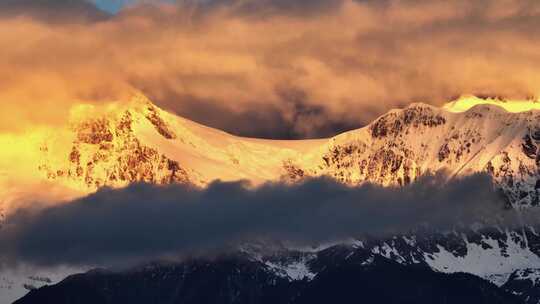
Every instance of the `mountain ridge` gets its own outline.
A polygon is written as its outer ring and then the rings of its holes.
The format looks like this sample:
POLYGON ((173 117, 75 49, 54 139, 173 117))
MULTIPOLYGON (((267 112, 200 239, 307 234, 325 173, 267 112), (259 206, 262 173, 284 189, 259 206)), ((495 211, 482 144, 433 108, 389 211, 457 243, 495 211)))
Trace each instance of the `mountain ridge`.
MULTIPOLYGON (((15 147, 11 155, 4 157, 5 170, 0 177, 0 184, 7 182, 20 171, 33 178, 35 183, 46 181, 66 188, 70 198, 90 193, 104 186, 122 187, 134 182, 144 182, 162 184, 180 182, 203 187, 214 180, 248 180, 256 185, 269 181, 295 182, 306 177, 328 176, 350 185, 369 182, 385 186, 408 184, 423 174, 446 170, 453 176, 487 171, 515 205, 538 205, 537 180, 539 158, 538 147, 540 139, 540 111, 533 109, 522 112, 509 112, 492 100, 472 99, 479 104, 471 105, 471 97, 463 97, 469 108, 460 112, 450 106, 437 107, 422 103, 414 103, 402 109, 393 109, 380 116, 367 126, 324 139, 308 140, 274 140, 238 137, 197 123, 162 110, 141 94, 135 94, 128 103, 115 102, 102 107, 80 106, 72 109, 70 121, 66 127, 49 129, 32 135, 33 141, 26 140, 14 145, 20 138, 0 140, 15 147), (10 167, 10 158, 26 152, 25 169, 10 167), (27 151, 17 151, 16 147, 24 147, 27 151)), ((0 201, 7 201, 5 209, 13 209, 9 204, 18 198, 14 190, 7 194, 0 193, 0 201)))
MULTIPOLYGON (((539 205, 540 173, 540 111, 533 109, 522 112, 510 112, 495 104, 478 104, 460 112, 421 103, 412 104, 402 109, 394 109, 380 116, 367 126, 326 139, 293 141, 244 138, 205 126, 162 110, 142 95, 136 94, 129 103, 113 103, 101 108, 85 106, 73 110, 72 119, 65 127, 36 132, 19 142, 17 137, 0 138, 2 146, 13 147, 1 163, 6 170, 0 176, 0 203, 6 215, 22 206, 17 204, 37 192, 39 198, 52 203, 64 202, 93 192, 104 186, 116 188, 137 182, 162 184, 187 183, 197 187, 203 187, 214 180, 249 180, 254 186, 270 181, 294 183, 310 177, 328 176, 350 186, 372 183, 384 186, 397 186, 412 183, 421 175, 447 169, 451 177, 483 172, 489 174, 512 206, 517 209, 539 205), (20 184, 16 183, 19 176, 25 177, 20 184)), ((540 269, 539 237, 534 228, 527 228, 521 231, 480 232, 467 237, 458 233, 434 237, 399 236, 366 244, 367 250, 406 265, 424 263, 435 271, 452 273, 465 270, 499 285, 506 284, 518 292, 530 287, 521 283, 517 272, 525 268, 540 269), (497 262, 497 268, 481 264, 483 260, 497 262)), ((32 203, 37 199, 33 198, 26 203, 32 203)))
POLYGON ((196 259, 170 265, 155 264, 130 270, 126 272, 94 271, 69 277, 57 285, 34 290, 15 303, 19 304, 48 302, 69 303, 274 303, 325 303, 333 301, 342 302, 358 299, 370 303, 382 302, 393 303, 525 303, 516 296, 472 275, 463 273, 447 274, 435 272, 425 267, 405 266, 385 257, 371 253, 363 249, 345 246, 334 246, 313 254, 305 261, 305 254, 300 252, 286 252, 278 256, 269 256, 256 259, 241 254, 221 256, 213 259, 196 259), (314 275, 295 278, 284 276, 276 270, 302 259, 304 264, 314 275), (114 291, 110 290, 109 286, 115 286, 114 291))

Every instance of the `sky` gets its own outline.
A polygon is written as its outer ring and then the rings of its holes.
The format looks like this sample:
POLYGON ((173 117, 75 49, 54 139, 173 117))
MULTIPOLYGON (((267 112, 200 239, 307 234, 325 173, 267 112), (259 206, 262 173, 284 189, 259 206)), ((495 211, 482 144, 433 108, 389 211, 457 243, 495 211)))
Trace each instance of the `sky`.
POLYGON ((131 1, 127 0, 94 0, 94 3, 100 8, 110 12, 115 13, 119 11, 122 7, 124 5, 129 3, 131 1))
POLYGON ((364 0, 226 0, 135 3, 114 14, 123 2, 99 1, 108 13, 83 0, 0 0, 0 78, 0 100, 5 110, 0 120, 0 132, 16 132, 39 125, 65 124, 71 108, 78 103, 102 104, 114 100, 127 100, 134 90, 143 92, 160 107, 195 121, 239 135, 270 138, 311 138, 331 136, 343 131, 364 126, 392 108, 403 107, 412 102, 424 102, 439 106, 463 94, 519 99, 540 96, 540 3, 532 0, 429 1, 425 0, 378 1, 364 0))
MULTIPOLYGON (((143 1, 131 0, 92 0, 92 2, 96 4, 95 5, 101 9, 111 13, 118 13, 124 6, 128 5, 132 5, 143 1)), ((155 0, 152 2, 168 2, 170 3, 175 1, 173 0, 155 0)), ((149 1, 145 1, 146 2, 151 2, 151 0, 149 1)))

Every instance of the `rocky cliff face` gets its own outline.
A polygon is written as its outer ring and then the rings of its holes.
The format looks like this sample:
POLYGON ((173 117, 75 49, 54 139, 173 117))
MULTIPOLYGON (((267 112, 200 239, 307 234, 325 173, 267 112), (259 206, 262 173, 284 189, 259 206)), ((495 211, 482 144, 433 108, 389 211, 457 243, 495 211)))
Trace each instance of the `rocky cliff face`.
POLYGON ((343 134, 329 140, 320 153, 319 160, 314 162, 311 154, 308 162, 302 159, 292 160, 285 169, 293 177, 329 175, 345 183, 353 185, 368 182, 384 185, 404 185, 410 183, 422 174, 445 170, 450 173, 451 177, 479 172, 486 172, 492 176, 496 184, 506 195, 510 203, 517 207, 538 205, 540 181, 539 169, 540 157, 538 149, 540 137, 540 112, 509 113, 495 106, 477 106, 464 113, 454 113, 423 104, 414 104, 405 109, 390 111, 365 128, 343 134))
POLYGON ((175 134, 159 115, 159 110, 149 102, 140 101, 136 107, 117 113, 109 114, 103 117, 91 118, 73 123, 71 127, 74 137, 68 155, 52 155, 48 143, 44 143, 41 148, 43 155, 42 162, 39 166, 39 170, 43 172, 49 180, 68 180, 80 184, 82 188, 93 190, 104 186, 115 187, 125 186, 131 183, 140 182, 160 184, 181 183, 195 183, 192 179, 196 175, 193 170, 189 171, 177 161, 168 157, 157 149, 146 144, 140 140, 134 132, 132 126, 146 119, 157 131, 157 135, 169 140, 176 138, 175 134), (52 163, 51 158, 63 158, 63 162, 52 163))

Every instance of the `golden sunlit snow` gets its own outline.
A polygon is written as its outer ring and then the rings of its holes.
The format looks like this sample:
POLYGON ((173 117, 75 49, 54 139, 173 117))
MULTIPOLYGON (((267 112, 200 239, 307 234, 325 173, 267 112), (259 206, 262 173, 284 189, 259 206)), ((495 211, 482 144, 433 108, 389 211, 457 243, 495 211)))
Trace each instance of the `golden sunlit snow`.
POLYGON ((530 111, 531 110, 540 110, 540 103, 537 99, 529 100, 505 100, 494 98, 481 98, 474 96, 464 96, 454 101, 448 103, 444 105, 443 109, 456 113, 463 112, 467 111, 475 106, 487 104, 492 105, 498 106, 506 110, 506 111, 514 113, 530 111))

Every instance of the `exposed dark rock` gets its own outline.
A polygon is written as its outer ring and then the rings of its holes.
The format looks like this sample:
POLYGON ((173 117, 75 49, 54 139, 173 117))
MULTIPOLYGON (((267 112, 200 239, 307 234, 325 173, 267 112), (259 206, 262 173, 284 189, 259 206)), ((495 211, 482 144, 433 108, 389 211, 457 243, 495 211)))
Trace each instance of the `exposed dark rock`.
POLYGON ((523 138, 522 149, 524 154, 528 157, 532 159, 536 159, 537 149, 536 145, 534 144, 530 135, 528 134, 526 134, 523 138))
POLYGON ((150 105, 150 106, 147 107, 148 112, 147 110, 146 118, 153 124, 155 128, 161 135, 167 139, 176 139, 176 134, 171 130, 167 124, 159 115, 158 110, 154 107, 150 105))
POLYGON ((389 113, 380 118, 372 124, 370 128, 372 136, 375 138, 380 138, 388 136, 396 136, 405 131, 410 127, 417 128, 421 126, 433 128, 445 124, 446 120, 443 116, 434 113, 433 109, 429 108, 429 107, 417 105, 408 108, 398 113, 389 113))
MULTIPOLYGON (((72 150, 67 157, 70 165, 65 168, 52 168, 46 163, 40 165, 39 169, 45 172, 49 179, 66 178, 80 181, 92 188, 98 188, 104 186, 112 186, 118 183, 127 183, 142 182, 159 184, 182 183, 191 183, 189 175, 179 163, 158 152, 156 149, 143 145, 133 133, 131 126, 132 122, 131 112, 127 111, 119 119, 117 123, 112 123, 106 118, 81 122, 75 129, 77 133, 77 137, 73 144, 72 150), (84 150, 84 155, 80 152, 84 150)), ((159 116, 153 116, 155 122, 159 122, 159 116)), ((49 150, 42 150, 44 154, 49 150)))
POLYGON ((285 180, 290 181, 296 181, 300 180, 305 177, 305 172, 297 166, 295 166, 290 160, 283 163, 283 167, 286 173, 286 176, 284 176, 285 180))
POLYGON ((82 122, 78 125, 76 130, 77 134, 77 140, 82 143, 91 144, 98 144, 102 142, 111 142, 113 139, 113 135, 110 129, 109 122, 106 118, 102 118, 100 119, 90 120, 82 122))
POLYGON ((502 287, 504 289, 514 294, 519 295, 524 299, 526 304, 536 304, 540 302, 540 269, 524 269, 515 271, 511 274, 508 280, 502 287))
POLYGON ((440 162, 441 162, 446 159, 447 159, 450 153, 450 150, 448 146, 448 143, 444 143, 440 148, 438 154, 438 158, 440 162))

